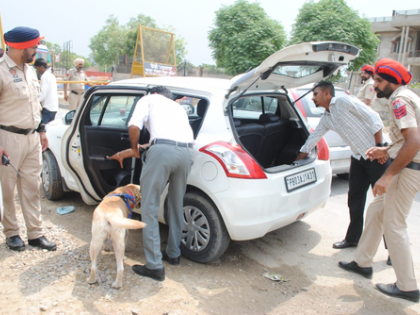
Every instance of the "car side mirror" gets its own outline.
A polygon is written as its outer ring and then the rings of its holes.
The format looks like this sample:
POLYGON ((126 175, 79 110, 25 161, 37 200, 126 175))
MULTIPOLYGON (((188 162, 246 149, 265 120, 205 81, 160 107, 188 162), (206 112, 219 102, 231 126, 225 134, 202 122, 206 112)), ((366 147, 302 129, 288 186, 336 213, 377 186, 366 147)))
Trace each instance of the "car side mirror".
POLYGON ((75 111, 76 110, 73 110, 69 111, 64 117, 63 116, 64 124, 69 125, 70 125, 74 117, 75 111))

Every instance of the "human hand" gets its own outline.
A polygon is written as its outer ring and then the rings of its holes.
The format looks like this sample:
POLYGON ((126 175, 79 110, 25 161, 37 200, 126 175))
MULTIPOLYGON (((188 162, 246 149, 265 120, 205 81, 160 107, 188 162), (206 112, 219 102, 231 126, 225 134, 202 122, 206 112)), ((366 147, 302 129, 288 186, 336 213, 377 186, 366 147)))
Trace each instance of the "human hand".
POLYGON ((45 132, 40 132, 39 135, 40 135, 40 139, 42 148, 42 152, 44 152, 48 147, 48 140, 47 136, 45 132))
MULTIPOLYGON (((388 155, 388 147, 373 147, 369 149, 368 149, 365 154, 367 158, 368 159, 372 161, 376 159, 382 159, 386 157, 387 159, 388 155)), ((383 164, 382 162, 381 164, 383 164)))
POLYGON ((389 156, 387 154, 387 156, 379 158, 378 157, 378 162, 381 164, 385 164, 388 160, 389 156))
POLYGON ((373 194, 376 198, 377 194, 379 196, 381 196, 386 193, 389 186, 391 182, 392 178, 392 176, 387 175, 383 175, 375 184, 373 190, 373 194))
MULTIPOLYGON (((0 146, 0 156, 1 158, 3 155, 3 154, 8 158, 10 158, 7 152, 4 148, 0 146)), ((1 159, 0 157, 0 160, 0 166, 3 165, 1 159)))

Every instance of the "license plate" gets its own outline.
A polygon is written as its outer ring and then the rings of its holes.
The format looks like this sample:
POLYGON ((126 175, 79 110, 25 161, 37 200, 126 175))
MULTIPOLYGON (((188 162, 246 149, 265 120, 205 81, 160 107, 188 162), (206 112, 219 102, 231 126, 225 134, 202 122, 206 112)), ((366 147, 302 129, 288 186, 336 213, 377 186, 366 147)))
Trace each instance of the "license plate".
POLYGON ((291 175, 285 177, 286 187, 288 192, 289 192, 307 185, 313 183, 317 181, 315 169, 314 170, 313 168, 308 170, 291 175))
POLYGON ((331 167, 349 167, 351 162, 351 160, 349 159, 340 159, 342 160, 337 160, 331 161, 331 167))

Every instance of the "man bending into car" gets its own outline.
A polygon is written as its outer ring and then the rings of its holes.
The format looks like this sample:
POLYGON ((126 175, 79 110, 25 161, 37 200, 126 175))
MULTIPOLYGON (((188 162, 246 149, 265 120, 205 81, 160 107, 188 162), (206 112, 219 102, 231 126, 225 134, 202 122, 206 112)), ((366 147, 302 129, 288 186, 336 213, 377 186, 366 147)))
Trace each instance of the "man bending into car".
POLYGON ((353 96, 349 96, 335 97, 335 90, 333 85, 329 82, 322 81, 314 86, 312 99, 316 106, 325 108, 325 111, 316 129, 311 134, 301 149, 295 161, 305 158, 317 144, 320 139, 330 130, 337 132, 350 147, 353 153, 351 160, 349 179, 348 204, 350 216, 350 223, 344 240, 333 244, 333 248, 340 249, 357 246, 363 230, 364 218, 364 212, 367 194, 370 185, 373 187, 375 183, 382 175, 390 163, 387 157, 377 160, 371 161, 365 156, 365 152, 372 147, 377 146, 383 146, 382 133, 383 124, 378 113, 353 96))

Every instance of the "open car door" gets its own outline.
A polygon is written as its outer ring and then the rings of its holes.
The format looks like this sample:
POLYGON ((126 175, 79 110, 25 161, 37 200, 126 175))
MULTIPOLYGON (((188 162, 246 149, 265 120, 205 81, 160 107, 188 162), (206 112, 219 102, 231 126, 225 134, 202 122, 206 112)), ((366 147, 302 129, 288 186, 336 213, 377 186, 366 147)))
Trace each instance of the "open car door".
MULTIPOLYGON (((120 151, 131 148, 128 132, 128 124, 138 100, 147 93, 147 86, 131 87, 112 85, 91 88, 86 94, 85 99, 80 108, 77 110, 70 128, 66 132, 63 138, 66 143, 62 147, 64 151, 62 155, 64 159, 63 163, 72 174, 76 181, 83 200, 88 204, 97 204, 106 194, 120 186, 132 183, 139 184, 139 176, 141 168, 141 160, 133 158, 124 160, 122 169, 119 162, 105 158, 120 151)), ((149 135, 145 128, 141 133, 140 143, 148 143, 149 135)))

